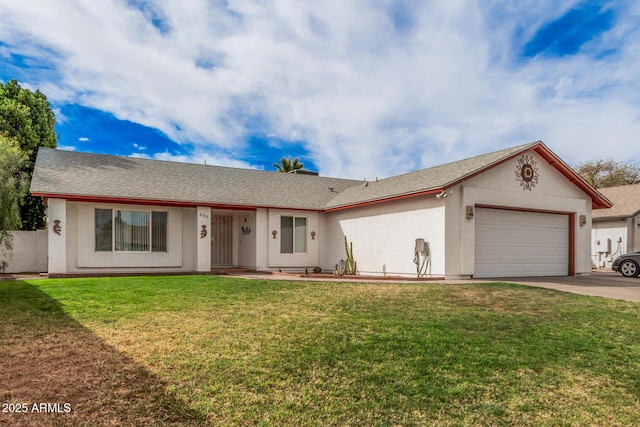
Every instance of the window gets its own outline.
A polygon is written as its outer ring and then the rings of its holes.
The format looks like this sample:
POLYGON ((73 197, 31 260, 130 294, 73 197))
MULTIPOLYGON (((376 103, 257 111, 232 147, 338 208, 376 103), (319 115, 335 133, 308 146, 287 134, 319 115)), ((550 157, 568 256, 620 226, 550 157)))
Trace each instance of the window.
POLYGON ((307 250, 306 245, 306 228, 307 218, 302 217, 281 216, 281 253, 306 253, 307 250))
POLYGON ((96 238, 96 251, 112 251, 112 211, 109 209, 95 209, 95 224, 96 228, 95 232, 96 238))
POLYGON ((167 212, 132 211, 105 209, 95 209, 95 223, 96 251, 141 252, 167 252, 167 212))

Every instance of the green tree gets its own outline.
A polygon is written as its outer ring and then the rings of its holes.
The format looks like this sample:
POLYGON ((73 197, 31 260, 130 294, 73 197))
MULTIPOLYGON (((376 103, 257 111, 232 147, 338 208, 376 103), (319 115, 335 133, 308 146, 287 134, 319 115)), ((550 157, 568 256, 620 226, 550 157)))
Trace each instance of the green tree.
POLYGON ((19 145, 16 140, 0 135, 0 252, 5 254, 11 251, 12 247, 12 239, 10 231, 19 230, 21 223, 19 207, 28 191, 28 181, 22 170, 22 168, 27 159, 25 154, 21 151, 19 145))
MULTIPOLYGON (((57 137, 55 133, 55 118, 46 96, 37 89, 35 92, 22 88, 16 80, 12 80, 3 85, 0 81, 0 133, 17 141, 20 149, 26 158, 21 171, 30 184, 38 146, 53 147, 57 146, 57 137)), ((46 224, 46 207, 43 197, 33 197, 27 194, 20 208, 21 226, 23 230, 34 230, 44 228, 46 224)))
POLYGON ((595 159, 590 161, 578 164, 576 168, 576 172, 591 185, 595 188, 600 188, 618 186, 640 183, 640 167, 633 163, 617 162, 611 159, 595 159))
POLYGON ((273 166, 279 171, 277 172, 282 172, 287 173, 296 170, 302 169, 305 165, 299 161, 301 160, 297 157, 292 160, 291 157, 283 157, 280 159, 280 163, 273 163, 273 166))

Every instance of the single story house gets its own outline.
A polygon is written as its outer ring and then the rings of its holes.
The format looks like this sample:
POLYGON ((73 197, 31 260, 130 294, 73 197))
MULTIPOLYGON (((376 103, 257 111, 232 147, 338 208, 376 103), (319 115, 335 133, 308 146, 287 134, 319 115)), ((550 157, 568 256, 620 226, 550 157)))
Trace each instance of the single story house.
POLYGON ((271 271, 320 268, 330 272, 345 256, 345 238, 352 244, 358 275, 440 276, 458 278, 589 274, 591 270, 590 247, 592 209, 609 208, 612 203, 590 186, 542 142, 533 142, 459 161, 375 181, 363 181, 92 154, 39 148, 30 192, 48 199, 49 249, 48 271, 51 275, 126 272, 205 272, 221 266, 271 271))
POLYGON ((640 251, 640 184, 600 188, 600 193, 614 203, 612 208, 593 211, 592 226, 592 258, 593 266, 597 268, 610 268, 614 258, 625 253, 640 251))

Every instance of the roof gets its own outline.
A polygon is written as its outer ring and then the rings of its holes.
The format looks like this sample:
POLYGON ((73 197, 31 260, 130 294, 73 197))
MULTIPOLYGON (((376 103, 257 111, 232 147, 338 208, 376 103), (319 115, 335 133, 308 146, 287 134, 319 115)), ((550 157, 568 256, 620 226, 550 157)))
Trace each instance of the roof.
POLYGON ((31 194, 49 197, 62 197, 70 200, 119 201, 162 204, 166 205, 195 206, 199 205, 251 209, 258 207, 287 208, 313 210, 321 210, 336 195, 329 188, 339 192, 360 181, 313 176, 214 166, 65 151, 41 147, 38 153, 31 185, 31 194))
POLYGON ((535 142, 514 147, 470 158, 417 171, 396 176, 370 183, 366 186, 362 185, 351 187, 330 201, 327 207, 330 209, 357 204, 365 204, 369 202, 411 195, 418 193, 436 193, 454 185, 461 180, 487 168, 514 154, 518 154, 534 146, 535 142))
POLYGON ((604 218, 618 218, 631 217, 640 213, 640 184, 635 184, 631 185, 603 188, 598 190, 606 197, 613 202, 613 207, 607 209, 603 209, 598 211, 594 211, 592 215, 593 219, 604 218))
POLYGON ((49 197, 59 197, 71 200, 82 200, 193 206, 199 205, 240 209, 252 209, 263 207, 330 211, 440 192, 507 161, 529 150, 534 150, 575 185, 592 198, 593 209, 612 206, 610 202, 587 183, 542 143, 537 141, 446 164, 371 182, 314 176, 182 163, 74 152, 45 148, 39 149, 31 186, 31 194, 49 197))
POLYGON ((592 208, 597 209, 610 207, 612 203, 591 186, 547 147, 541 141, 537 141, 430 168, 409 173, 362 185, 347 188, 345 192, 332 199, 327 206, 327 210, 333 210, 407 197, 416 195, 437 193, 443 191, 492 168, 516 157, 529 150, 533 150, 581 190, 592 198, 592 208))

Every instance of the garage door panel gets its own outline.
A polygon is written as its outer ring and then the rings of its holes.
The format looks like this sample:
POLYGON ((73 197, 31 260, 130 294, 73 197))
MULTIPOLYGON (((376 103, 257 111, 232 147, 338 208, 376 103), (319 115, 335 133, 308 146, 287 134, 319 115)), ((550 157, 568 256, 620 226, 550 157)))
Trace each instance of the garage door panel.
POLYGON ((503 277, 568 275, 569 241, 569 223, 567 215, 516 211, 485 208, 477 208, 475 219, 475 277, 503 277))

